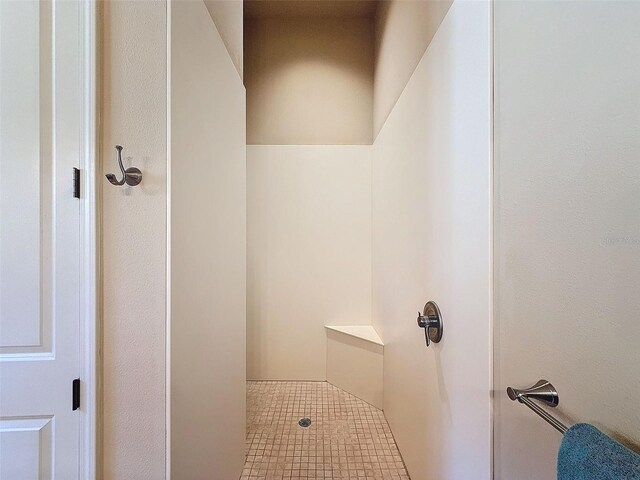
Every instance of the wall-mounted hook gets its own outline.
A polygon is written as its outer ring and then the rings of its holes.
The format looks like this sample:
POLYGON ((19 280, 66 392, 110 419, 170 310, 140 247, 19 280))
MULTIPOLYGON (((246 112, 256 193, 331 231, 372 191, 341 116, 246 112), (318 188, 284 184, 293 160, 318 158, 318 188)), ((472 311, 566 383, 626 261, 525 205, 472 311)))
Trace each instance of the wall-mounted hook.
POLYGON ((142 180, 142 172, 138 168, 134 167, 130 167, 125 169, 122 162, 122 158, 121 154, 123 147, 117 144, 115 147, 117 154, 117 161, 122 174, 122 180, 117 180, 115 175, 111 173, 107 174, 106 173, 106 177, 111 184, 118 186, 124 185, 125 183, 130 186, 135 186, 139 184, 142 180))

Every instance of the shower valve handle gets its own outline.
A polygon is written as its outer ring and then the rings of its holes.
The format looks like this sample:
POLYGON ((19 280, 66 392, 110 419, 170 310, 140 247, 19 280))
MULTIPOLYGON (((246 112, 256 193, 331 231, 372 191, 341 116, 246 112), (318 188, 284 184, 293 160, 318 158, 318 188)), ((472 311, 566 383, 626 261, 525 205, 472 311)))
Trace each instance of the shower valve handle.
POLYGON ((419 327, 425 329, 425 337, 427 348, 430 344, 430 341, 428 333, 428 328, 432 327, 436 328, 439 323, 437 317, 433 317, 427 316, 418 312, 417 323, 419 327))
POLYGON ((443 327, 441 315, 438 307, 435 302, 429 301, 425 306, 422 313, 418 312, 417 323, 419 327, 424 329, 426 345, 428 348, 431 342, 439 343, 442 337, 442 333, 443 327))

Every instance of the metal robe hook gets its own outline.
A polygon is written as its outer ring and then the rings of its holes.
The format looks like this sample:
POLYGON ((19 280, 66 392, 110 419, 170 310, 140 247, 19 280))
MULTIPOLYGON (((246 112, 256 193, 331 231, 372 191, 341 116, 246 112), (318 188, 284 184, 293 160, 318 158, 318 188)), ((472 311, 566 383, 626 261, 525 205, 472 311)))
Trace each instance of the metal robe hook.
POLYGON ((130 186, 137 186, 142 180, 142 172, 138 168, 134 167, 124 168, 122 161, 122 157, 121 153, 123 149, 121 145, 116 145, 115 148, 117 152, 117 161, 122 174, 122 179, 118 181, 113 173, 106 174, 106 177, 111 184, 118 186, 124 185, 125 183, 130 186))

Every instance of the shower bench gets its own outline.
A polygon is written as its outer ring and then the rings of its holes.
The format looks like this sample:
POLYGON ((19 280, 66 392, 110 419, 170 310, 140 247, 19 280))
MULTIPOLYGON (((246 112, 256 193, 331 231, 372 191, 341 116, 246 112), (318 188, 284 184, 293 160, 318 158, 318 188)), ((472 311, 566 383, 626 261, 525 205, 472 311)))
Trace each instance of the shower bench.
POLYGON ((327 336, 327 381, 353 395, 380 409, 383 407, 383 360, 384 344, 373 326, 369 325, 345 326, 325 325, 327 336))

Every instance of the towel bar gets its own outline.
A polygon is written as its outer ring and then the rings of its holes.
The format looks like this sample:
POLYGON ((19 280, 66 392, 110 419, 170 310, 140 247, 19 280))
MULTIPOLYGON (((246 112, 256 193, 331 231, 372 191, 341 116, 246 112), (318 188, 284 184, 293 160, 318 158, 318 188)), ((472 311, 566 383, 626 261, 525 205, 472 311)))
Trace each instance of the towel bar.
POLYGON ((529 388, 525 389, 517 389, 510 387, 507 388, 507 394, 512 401, 516 400, 524 404, 557 430, 563 434, 568 430, 568 427, 547 412, 530 399, 534 399, 542 402, 551 407, 556 407, 559 403, 559 396, 555 388, 551 383, 545 380, 539 380, 536 384, 529 388))

